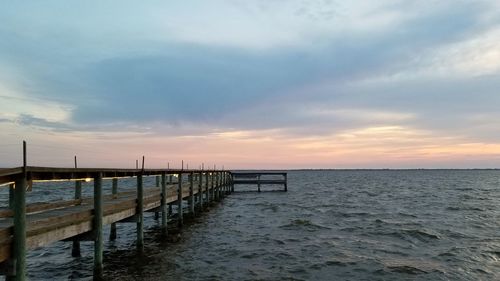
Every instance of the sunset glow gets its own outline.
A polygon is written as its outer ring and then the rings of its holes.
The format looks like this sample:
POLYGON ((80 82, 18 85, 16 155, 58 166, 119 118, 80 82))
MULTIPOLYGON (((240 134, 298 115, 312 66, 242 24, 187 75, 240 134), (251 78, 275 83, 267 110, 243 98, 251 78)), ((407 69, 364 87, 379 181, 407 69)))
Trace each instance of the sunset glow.
POLYGON ((200 1, 171 3, 153 2, 138 6, 126 1, 119 6, 99 2, 99 9, 87 2, 69 5, 62 2, 50 5, 33 1, 29 16, 24 3, 10 3, 0 10, 2 20, 0 50, 0 167, 21 165, 21 140, 28 141, 29 165, 71 167, 76 154, 81 167, 135 167, 135 161, 144 155, 147 167, 180 167, 182 161, 197 169, 202 163, 231 169, 244 168, 500 168, 500 5, 498 1, 448 2, 383 0, 374 3, 363 1, 344 3, 325 1, 200 1))

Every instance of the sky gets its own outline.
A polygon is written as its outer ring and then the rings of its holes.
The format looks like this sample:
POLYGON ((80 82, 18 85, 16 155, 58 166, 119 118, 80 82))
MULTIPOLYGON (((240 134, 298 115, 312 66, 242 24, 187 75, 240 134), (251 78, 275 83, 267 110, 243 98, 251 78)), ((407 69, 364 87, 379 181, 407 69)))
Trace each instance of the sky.
POLYGON ((20 166, 22 157, 21 141, 28 141, 28 165, 70 167, 76 154, 80 167, 107 167, 134 168, 136 159, 145 156, 146 168, 180 167, 182 161, 191 168, 223 166, 227 169, 368 168, 500 168, 500 0, 478 0, 404 1, 400 0, 354 1, 304 0, 164 1, 48 1, 6 1, 0 5, 0 167, 20 166))

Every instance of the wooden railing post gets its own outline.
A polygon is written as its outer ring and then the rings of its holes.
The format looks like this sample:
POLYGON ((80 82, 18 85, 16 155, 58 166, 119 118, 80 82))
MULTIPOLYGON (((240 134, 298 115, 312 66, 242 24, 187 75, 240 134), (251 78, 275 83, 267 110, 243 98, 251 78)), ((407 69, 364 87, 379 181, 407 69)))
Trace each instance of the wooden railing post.
POLYGON ((102 280, 103 270, 103 207, 102 184, 102 174, 98 173, 94 178, 94 204, 93 221, 94 243, 94 279, 98 280, 102 280))
POLYGON ((220 173, 214 172, 213 174, 214 180, 214 184, 213 188, 214 198, 215 201, 219 201, 219 193, 217 191, 217 175, 220 173))
POLYGON ((190 183, 189 190, 189 206, 191 215, 195 215, 195 208, 194 185, 194 174, 192 171, 189 175, 189 185, 190 183))
POLYGON ((179 172, 178 177, 178 190, 177 188, 178 198, 177 202, 178 206, 178 226, 181 227, 182 227, 183 223, 183 215, 182 204, 183 198, 182 193, 183 195, 182 184, 182 174, 183 173, 179 172))
POLYGON ((223 177, 224 193, 226 195, 228 195, 229 194, 227 182, 227 172, 224 172, 223 177))
POLYGON ((234 192, 234 177, 232 173, 231 175, 231 180, 230 178, 231 184, 231 192, 234 192))
POLYGON ((199 206, 199 210, 202 211, 203 207, 203 174, 201 171, 198 175, 198 180, 199 178, 198 185, 198 196, 199 206))
POLYGON ((10 184, 9 187, 9 209, 13 210, 14 212, 15 189, 15 184, 10 184))
MULTIPOLYGON (((72 257, 81 257, 80 241, 79 241, 75 239, 72 243, 72 257)), ((82 182, 80 181, 76 181, 75 184, 75 190, 74 199, 78 200, 82 198, 82 182)), ((78 168, 76 155, 74 158, 74 165, 75 169, 78 168)))
POLYGON ((140 252, 143 248, 143 211, 144 213, 143 194, 144 190, 143 189, 143 177, 142 173, 137 176, 137 202, 136 209, 137 207, 136 213, 137 225, 136 229, 137 235, 137 247, 140 252))
POLYGON ((162 223, 162 234, 166 236, 168 234, 167 221, 168 223, 167 210, 167 203, 166 205, 167 199, 167 192, 166 175, 164 171, 161 175, 161 203, 162 223))
POLYGON ((284 191, 287 192, 287 173, 285 173, 284 176, 285 183, 284 184, 284 191))
POLYGON ((214 182, 215 173, 213 171, 211 174, 211 200, 215 200, 214 182))
POLYGON ((219 200, 222 200, 223 196, 222 189, 222 172, 218 172, 217 179, 218 192, 219 200))
MULTIPOLYGON (((109 239, 112 241, 116 240, 117 236, 116 223, 111 223, 110 230, 110 234, 109 239)), ((115 197, 118 192, 118 180, 117 178, 113 178, 112 181, 112 189, 113 199, 115 199, 115 197)))
POLYGON ((261 188, 260 177, 260 173, 257 177, 258 185, 258 192, 261 192, 261 188))
POLYGON ((210 201, 209 188, 209 174, 207 171, 205 174, 206 181, 205 182, 206 198, 206 202, 205 206, 208 206, 210 201))
POLYGON ((27 180, 24 174, 19 178, 15 181, 14 198, 14 222, 13 245, 13 253, 15 268, 15 280, 26 280, 26 206, 25 201, 27 180))

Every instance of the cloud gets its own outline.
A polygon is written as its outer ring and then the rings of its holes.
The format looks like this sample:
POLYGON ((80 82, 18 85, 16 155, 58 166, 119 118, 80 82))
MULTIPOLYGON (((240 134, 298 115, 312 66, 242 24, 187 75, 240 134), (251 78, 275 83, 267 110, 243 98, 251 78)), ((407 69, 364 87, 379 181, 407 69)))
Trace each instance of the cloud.
MULTIPOLYGON (((125 0, 119 7, 109 3, 90 4, 35 3, 29 8, 37 10, 33 15, 23 4, 14 3, 1 11, 0 42, 0 123, 68 136, 89 133, 102 140, 106 132, 130 134, 130 138, 185 138, 219 140, 266 144, 290 140, 289 150, 310 147, 333 140, 347 145, 331 146, 349 151, 356 148, 355 143, 340 136, 373 128, 404 128, 389 132, 397 134, 404 130, 452 139, 458 143, 495 143, 499 136, 493 128, 499 126, 497 110, 500 105, 498 92, 500 15, 496 1, 441 2, 384 0, 375 2, 357 1, 346 2, 334 1, 222 1, 168 4, 158 1, 139 6, 125 0)), ((367 145, 376 140, 357 134, 367 145)), ((407 138, 419 138, 418 134, 407 138)))

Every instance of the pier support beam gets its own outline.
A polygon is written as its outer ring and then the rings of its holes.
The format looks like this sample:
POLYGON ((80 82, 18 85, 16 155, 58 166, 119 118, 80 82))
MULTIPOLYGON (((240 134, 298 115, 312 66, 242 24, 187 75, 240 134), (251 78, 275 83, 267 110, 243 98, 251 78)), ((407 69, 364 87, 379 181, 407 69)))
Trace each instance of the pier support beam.
MULTIPOLYGON (((156 176, 155 177, 155 185, 156 187, 160 187, 160 181, 161 177, 158 175, 156 176)), ((160 214, 159 212, 155 212, 154 215, 154 219, 157 220, 159 219, 160 214)))
MULTIPOLYGON (((81 257, 80 242, 81 241, 74 240, 72 243, 72 257, 81 257)), ((82 182, 80 181, 76 181, 75 184, 75 190, 74 199, 78 200, 82 198, 82 182)), ((74 167, 77 168, 78 168, 77 163, 77 159, 75 155, 74 160, 74 167)))
MULTIPOLYGON (((72 243, 72 257, 81 257, 80 242, 75 240, 72 243)), ((81 181, 76 181, 75 184, 75 193, 74 198, 77 199, 81 199, 82 197, 82 185, 81 181)))
POLYGON ((215 200, 215 187, 214 182, 215 178, 215 174, 213 171, 211 174, 211 199, 212 201, 215 200))
MULTIPOLYGON (((117 236, 116 223, 111 223, 110 229, 110 233, 109 240, 113 241, 116 240, 117 236)), ((113 178, 112 181, 112 191, 113 197, 115 200, 115 197, 118 192, 118 180, 117 178, 113 178)))
POLYGON ((195 215, 195 206, 194 187, 194 177, 195 175, 192 171, 189 175, 189 202, 188 200, 189 204, 190 213, 191 215, 195 215))
POLYGON ((101 280, 103 276, 103 212, 103 207, 102 184, 102 174, 98 173, 94 178, 94 210, 93 219, 94 243, 94 280, 101 280))
POLYGON ((222 200, 222 191, 221 193, 222 189, 221 178, 222 173, 220 172, 218 172, 217 175, 217 192, 219 201, 222 200))
POLYGON ((261 186, 260 179, 260 175, 257 176, 258 180, 257 178, 258 182, 258 192, 261 192, 261 186))
POLYGON ((285 172, 284 177, 285 182, 284 185, 284 191, 287 192, 287 175, 285 172))
POLYGON ((203 209, 203 174, 201 171, 198 175, 198 198, 199 204, 198 202, 200 213, 203 209))
POLYGON ((167 237, 168 231, 167 224, 168 220, 167 203, 166 205, 167 199, 167 191, 166 174, 162 172, 161 179, 161 203, 162 223, 162 234, 167 237))
POLYGON ((141 174, 137 176, 137 204, 136 208, 137 208, 136 214, 137 220, 137 225, 136 229, 137 233, 137 249, 140 251, 144 250, 143 249, 143 214, 144 210, 143 197, 143 178, 142 174, 141 174))
POLYGON ((209 188, 209 174, 207 171, 205 174, 206 182, 205 180, 206 202, 205 206, 207 207, 208 206, 210 201, 209 188))
POLYGON ((27 181, 25 176, 22 176, 15 182, 13 198, 14 216, 13 250, 13 264, 15 264, 15 281, 22 281, 26 280, 26 207, 25 203, 26 189, 27 181))
POLYGON ((183 202, 182 195, 183 192, 182 187, 182 173, 179 173, 178 176, 178 186, 177 193, 178 197, 177 201, 178 205, 178 226, 181 227, 183 226, 183 217, 182 200, 183 202))
POLYGON ((15 192, 14 194, 15 190, 15 184, 10 184, 9 187, 9 208, 12 210, 14 210, 14 204, 15 192))

